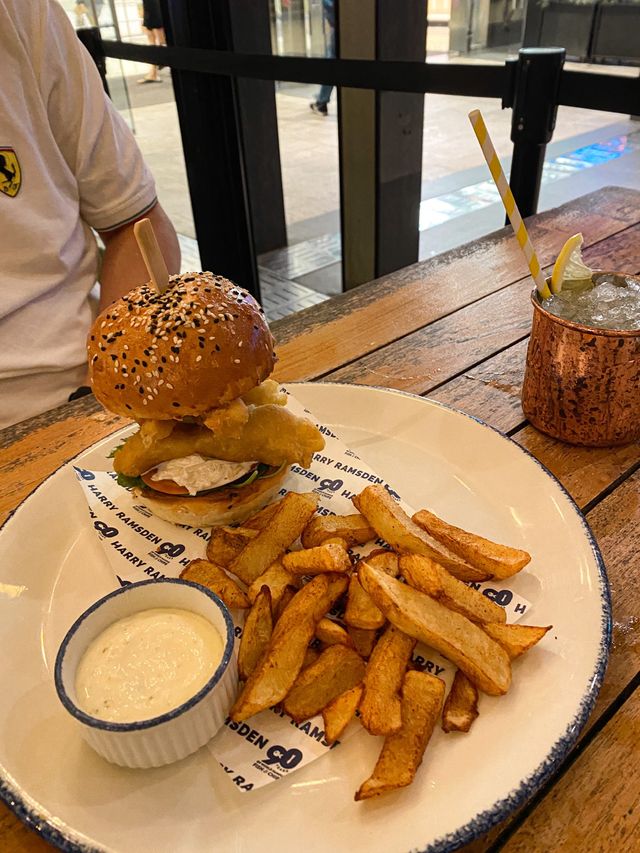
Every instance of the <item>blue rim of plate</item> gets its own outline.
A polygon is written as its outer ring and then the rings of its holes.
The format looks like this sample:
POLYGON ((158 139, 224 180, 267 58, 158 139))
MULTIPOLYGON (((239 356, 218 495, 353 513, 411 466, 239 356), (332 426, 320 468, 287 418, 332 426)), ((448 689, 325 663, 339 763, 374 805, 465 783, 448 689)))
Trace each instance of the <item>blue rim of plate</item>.
MULTIPOLYGON (((476 417, 435 400, 408 392, 377 386, 322 382, 298 383, 289 382, 283 385, 311 385, 329 387, 346 387, 370 389, 423 401, 466 418, 494 432, 532 460, 555 484, 567 500, 579 519, 595 560, 599 578, 602 610, 600 647, 594 670, 575 717, 538 767, 512 792, 456 830, 431 842, 422 849, 413 849, 410 853, 451 853, 485 833, 504 819, 534 794, 554 773, 567 756, 594 707, 607 668, 612 628, 612 611, 609 585, 603 558, 590 527, 575 501, 556 477, 525 448, 496 428, 476 417)), ((21 794, 13 788, 7 780, 0 777, 0 798, 20 820, 44 839, 66 853, 103 853, 104 849, 81 841, 60 830, 34 808, 29 806, 21 794)), ((50 474, 14 508, 0 527, 1 534, 10 521, 29 499, 53 477, 91 450, 95 444, 81 451, 50 474)), ((123 430, 118 430, 94 444, 105 443, 123 430)))

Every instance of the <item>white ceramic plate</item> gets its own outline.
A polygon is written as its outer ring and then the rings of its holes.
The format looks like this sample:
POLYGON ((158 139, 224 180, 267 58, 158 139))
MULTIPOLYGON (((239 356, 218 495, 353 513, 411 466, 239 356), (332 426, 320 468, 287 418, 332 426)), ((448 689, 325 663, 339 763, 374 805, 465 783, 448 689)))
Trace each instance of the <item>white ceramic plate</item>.
MULTIPOLYGON (((499 822, 551 774, 573 744, 592 707, 605 670, 610 631, 610 605, 604 566, 589 530, 572 500, 540 464, 501 434, 467 416, 424 399, 386 390, 326 384, 297 385, 294 394, 417 508, 425 504, 452 521, 532 552, 532 562, 511 584, 534 604, 527 622, 554 626, 542 643, 514 665, 514 684, 506 698, 481 697, 480 716, 468 735, 435 732, 413 786, 370 802, 354 803, 353 793, 372 768, 382 740, 362 734, 288 778, 248 794, 234 789, 205 749, 173 766, 145 771, 124 770, 104 763, 81 739, 53 691, 53 661, 63 634, 83 609, 115 585, 88 519, 86 503, 68 464, 51 476, 17 510, 0 531, 0 782, 3 799, 45 837, 64 849, 193 853, 200 851, 354 851, 452 850, 499 822)), ((117 438, 111 437, 82 454, 83 465, 101 467, 117 438)))

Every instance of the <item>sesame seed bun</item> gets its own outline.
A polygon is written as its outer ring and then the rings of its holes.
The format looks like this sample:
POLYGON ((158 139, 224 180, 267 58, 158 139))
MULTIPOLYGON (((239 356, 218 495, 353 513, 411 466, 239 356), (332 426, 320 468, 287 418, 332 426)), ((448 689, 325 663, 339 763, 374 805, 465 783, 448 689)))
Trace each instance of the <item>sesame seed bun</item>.
POLYGON ((161 295, 149 284, 136 288, 103 311, 92 326, 87 342, 91 383, 95 396, 109 411, 138 420, 151 418, 162 420, 200 416, 212 409, 223 406, 261 383, 272 371, 275 363, 274 342, 260 306, 248 292, 222 277, 207 271, 170 277, 168 288, 161 295))
POLYGON ((283 470, 269 477, 260 479, 249 485, 241 488, 220 489, 207 495, 192 497, 172 496, 155 493, 148 489, 134 489, 134 494, 157 516, 170 522, 197 527, 205 527, 238 524, 263 507, 276 497, 283 481, 290 471, 286 466, 283 470))

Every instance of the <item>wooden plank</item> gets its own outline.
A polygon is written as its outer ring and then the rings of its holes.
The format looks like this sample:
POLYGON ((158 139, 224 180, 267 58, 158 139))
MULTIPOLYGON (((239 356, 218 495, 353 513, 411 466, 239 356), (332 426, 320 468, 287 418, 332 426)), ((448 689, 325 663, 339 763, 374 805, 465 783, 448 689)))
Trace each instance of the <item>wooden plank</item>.
MULTIPOLYGON (((530 329, 532 312, 530 297, 532 286, 530 279, 526 278, 440 319, 329 374, 330 380, 382 386, 423 394, 465 370, 526 336, 530 329)), ((584 257, 594 268, 636 270, 640 268, 640 225, 636 225, 591 247, 584 257)))
POLYGON ((0 465, 0 480, 4 484, 0 495, 0 522, 41 482, 59 467, 85 448, 130 422, 104 411, 92 395, 69 405, 48 411, 37 417, 4 430, 1 434, 0 465))
MULTIPOLYGON (((273 325, 280 362, 275 371, 276 378, 283 380, 314 378, 408 334, 527 275, 526 266, 510 229, 502 229, 488 237, 404 269, 273 325)), ((583 231, 586 246, 602 240, 637 222, 640 195, 637 191, 618 188, 606 188, 531 219, 528 224, 543 266, 552 262, 566 239, 578 231, 583 231)))
POLYGON ((613 605, 613 628, 611 652, 605 680, 590 722, 591 725, 619 694, 640 669, 640 622, 637 593, 640 583, 640 503, 638 499, 640 492, 640 470, 634 474, 589 513, 587 517, 603 555, 609 580, 613 605))
POLYGON ((531 281, 523 279, 506 288, 437 321, 336 371, 331 372, 328 377, 332 381, 384 386, 420 394, 424 394, 468 368, 489 357, 499 350, 527 336, 530 330, 532 309, 529 300, 531 281))
POLYGON ((521 392, 528 342, 528 338, 521 341, 463 373, 449 382, 428 393, 429 397, 485 421, 503 432, 507 432, 522 426, 525 420, 521 405, 521 392))
POLYGON ((638 774, 638 732, 640 728, 640 690, 636 690, 596 739, 585 751, 554 787, 552 791, 501 849, 505 853, 547 853, 552 850, 556 853, 580 851, 615 851, 622 853, 640 850, 640 778, 638 774))
POLYGON ((613 448, 594 448, 578 447, 562 443, 541 433, 529 425, 511 437, 530 452, 558 478, 580 507, 584 507, 604 493, 610 486, 640 462, 640 442, 613 448))
POLYGON ((4 804, 0 803, 0 846, 3 853, 39 853, 50 853, 54 848, 22 824, 19 820, 4 804))

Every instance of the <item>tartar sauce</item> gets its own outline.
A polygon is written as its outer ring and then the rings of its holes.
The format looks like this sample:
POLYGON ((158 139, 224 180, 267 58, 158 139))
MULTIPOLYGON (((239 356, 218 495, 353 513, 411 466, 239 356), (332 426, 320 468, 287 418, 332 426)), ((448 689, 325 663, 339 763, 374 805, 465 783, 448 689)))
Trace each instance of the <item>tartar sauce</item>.
POLYGON ((91 642, 81 659, 76 674, 76 693, 78 706, 93 717, 112 722, 135 722, 153 718, 177 707, 195 695, 213 675, 222 657, 223 641, 219 632, 210 622, 198 614, 179 608, 154 608, 138 612, 113 623, 91 642))
POLYGON ((197 453, 187 456, 160 463, 150 479, 158 481, 165 479, 171 480, 187 489, 190 495, 194 495, 198 492, 214 488, 234 481, 250 471, 258 463, 254 462, 232 462, 203 457, 197 453))

